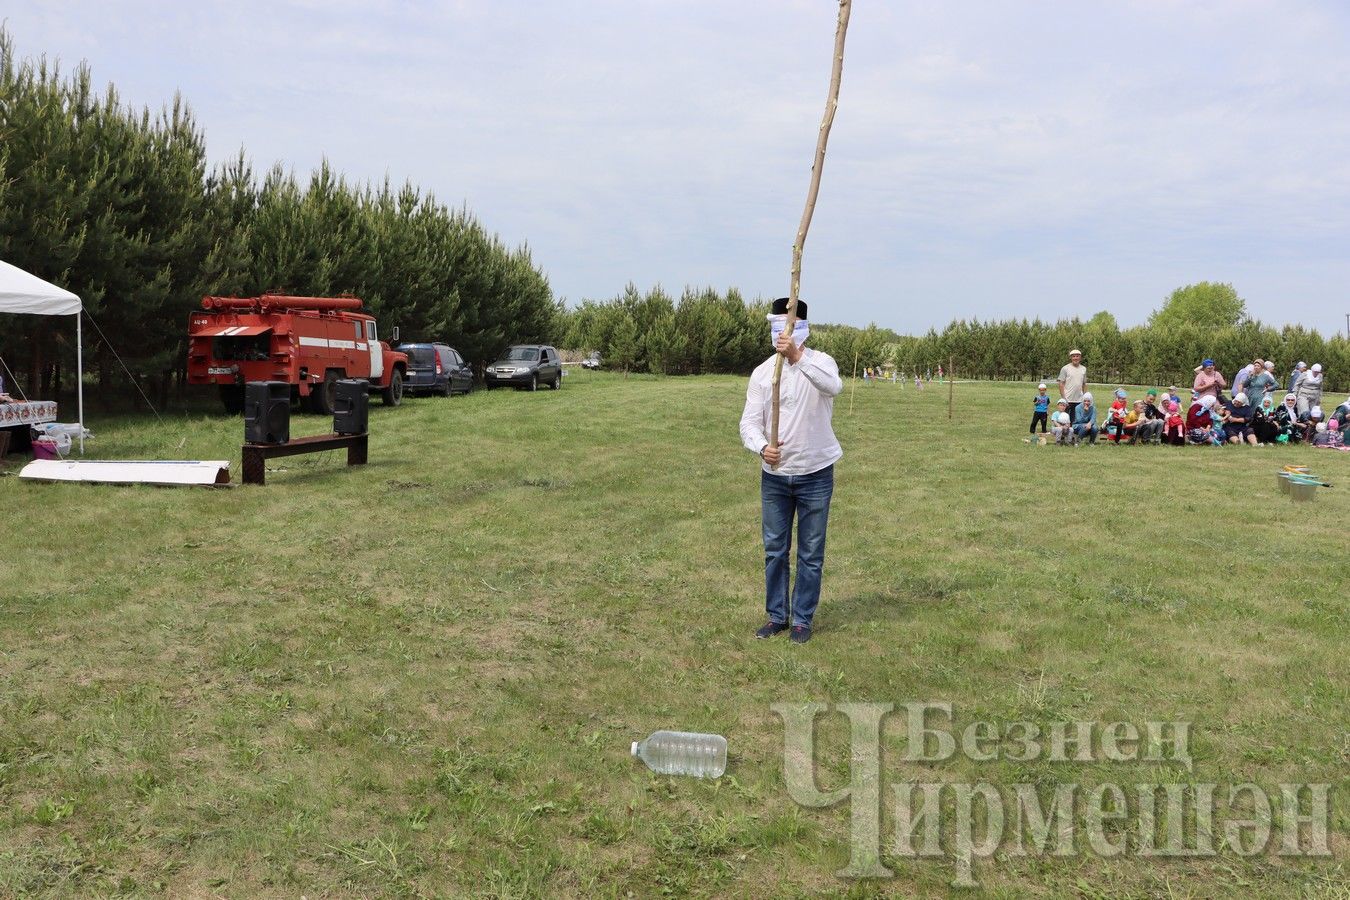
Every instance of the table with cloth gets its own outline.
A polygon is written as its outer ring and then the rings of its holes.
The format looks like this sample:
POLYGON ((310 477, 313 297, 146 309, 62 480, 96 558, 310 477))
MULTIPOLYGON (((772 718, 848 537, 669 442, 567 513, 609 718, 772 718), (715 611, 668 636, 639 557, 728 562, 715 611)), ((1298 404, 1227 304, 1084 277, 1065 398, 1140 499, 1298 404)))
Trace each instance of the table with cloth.
POLYGON ((0 402, 0 432, 4 432, 4 437, 0 437, 0 444, 7 444, 10 451, 26 448, 30 445, 29 428, 34 425, 57 421, 58 410, 56 401, 0 402))

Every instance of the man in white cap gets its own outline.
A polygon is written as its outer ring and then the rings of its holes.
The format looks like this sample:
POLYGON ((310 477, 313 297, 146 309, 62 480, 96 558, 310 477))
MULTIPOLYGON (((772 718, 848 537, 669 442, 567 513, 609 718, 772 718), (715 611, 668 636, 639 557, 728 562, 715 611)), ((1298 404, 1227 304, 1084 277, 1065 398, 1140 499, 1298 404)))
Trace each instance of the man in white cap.
POLYGON ((1070 362, 1060 370, 1057 381, 1061 397, 1066 401, 1071 420, 1076 420, 1077 416, 1078 405, 1082 400, 1087 378, 1087 369, 1081 364, 1082 355, 1081 351, 1075 348, 1070 351, 1070 362))

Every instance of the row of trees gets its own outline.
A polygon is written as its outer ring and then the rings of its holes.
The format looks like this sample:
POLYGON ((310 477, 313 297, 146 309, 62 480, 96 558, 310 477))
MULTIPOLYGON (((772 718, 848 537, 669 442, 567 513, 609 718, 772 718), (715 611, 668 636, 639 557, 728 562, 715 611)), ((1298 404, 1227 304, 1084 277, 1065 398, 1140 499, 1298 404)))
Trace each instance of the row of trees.
MULTIPOLYGON (((1112 314, 1102 311, 1085 322, 1077 318, 1052 322, 1022 319, 997 322, 958 321, 920 336, 902 336, 874 324, 864 327, 812 323, 811 345, 832 355, 846 374, 855 368, 891 365, 908 373, 930 371, 953 364, 961 377, 1001 380, 1053 379, 1073 348, 1081 349, 1093 380, 1124 383, 1190 383, 1193 368, 1205 357, 1213 357, 1228 374, 1257 357, 1275 360, 1282 383, 1296 361, 1321 362, 1327 372, 1327 390, 1350 390, 1350 342, 1338 335, 1329 339, 1301 326, 1271 327, 1247 318, 1245 305, 1231 285, 1202 283, 1175 290, 1145 325, 1121 330, 1112 314)), ((567 348, 599 351, 612 367, 672 374, 719 372, 746 373, 770 354, 765 300, 745 301, 734 289, 726 292, 686 290, 677 303, 658 287, 642 295, 631 283, 620 296, 604 302, 589 301, 564 315, 561 338, 567 348)))
MULTIPOLYGON (((54 64, 15 58, 11 37, 0 28, 0 258, 77 293, 98 329, 86 329, 86 362, 106 389, 124 378, 112 352, 119 353, 136 378, 165 400, 184 371, 187 316, 204 295, 254 295, 270 290, 303 295, 356 294, 379 317, 386 333, 397 324, 406 338, 452 338, 470 360, 487 361, 508 343, 546 340, 554 336, 559 306, 527 247, 507 247, 464 208, 450 208, 411 184, 353 185, 324 165, 305 182, 277 166, 258 176, 242 154, 224 166, 208 167, 203 133, 181 97, 157 114, 126 107, 112 86, 96 91, 87 65, 66 76, 54 64)), ((0 356, 28 378, 29 390, 48 397, 73 384, 74 342, 68 322, 19 315, 0 326, 0 356)))
MULTIPOLYGON (((712 288, 699 289, 687 288, 677 301, 658 286, 642 294, 631 282, 621 294, 607 301, 588 300, 562 315, 559 332, 561 345, 574 351, 598 351, 612 368, 668 374, 747 373, 772 352, 767 319, 771 302, 764 299, 747 300, 734 288, 722 294, 712 288)), ((901 339, 896 333, 869 325, 865 330, 849 326, 812 323, 811 346, 827 351, 843 365, 859 354, 863 365, 880 365, 888 345, 901 339)))
POLYGON ((760 301, 747 302, 734 288, 722 295, 713 289, 686 289, 677 302, 659 286, 643 294, 631 282, 618 297, 602 302, 588 300, 563 315, 559 331, 561 346, 572 349, 600 351, 609 367, 665 374, 700 374, 722 372, 748 372, 770 352, 766 319, 768 303, 760 301))
POLYGON ((1232 285, 1203 282, 1176 289, 1143 325, 1121 330, 1112 314, 1101 311, 1085 322, 1075 318, 1052 323, 1025 319, 996 322, 956 321, 940 332, 931 329, 926 335, 901 338, 887 349, 890 360, 907 371, 923 370, 952 359, 961 376, 994 379, 1027 380, 1055 377, 1072 348, 1082 350, 1091 380, 1126 384, 1190 384, 1194 368, 1205 358, 1213 358, 1230 379, 1237 369, 1256 358, 1276 361, 1276 376, 1283 384, 1297 361, 1324 365, 1327 391, 1350 391, 1350 341, 1339 335, 1328 338, 1302 326, 1290 325, 1278 329, 1248 317, 1245 304, 1232 285))

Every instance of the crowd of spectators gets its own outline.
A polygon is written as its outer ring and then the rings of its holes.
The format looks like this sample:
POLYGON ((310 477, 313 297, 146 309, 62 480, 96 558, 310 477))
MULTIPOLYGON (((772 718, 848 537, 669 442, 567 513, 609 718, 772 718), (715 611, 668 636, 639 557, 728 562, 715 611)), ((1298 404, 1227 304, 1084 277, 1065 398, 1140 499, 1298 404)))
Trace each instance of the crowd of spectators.
POLYGON ((1147 390, 1143 398, 1131 401, 1125 388, 1116 388, 1109 406, 1102 411, 1087 388, 1087 373, 1080 351, 1074 349, 1056 381, 1060 396, 1053 402, 1045 383, 1040 384, 1033 402, 1032 434, 1053 435, 1055 444, 1095 445, 1099 438, 1113 444, 1232 445, 1270 446, 1289 443, 1350 450, 1343 442, 1343 432, 1350 427, 1350 397, 1336 407, 1328 417, 1322 407, 1323 367, 1319 364, 1297 363, 1282 394, 1272 361, 1256 359, 1238 371, 1231 386, 1210 358, 1195 368, 1194 380, 1185 404, 1176 386, 1147 390))

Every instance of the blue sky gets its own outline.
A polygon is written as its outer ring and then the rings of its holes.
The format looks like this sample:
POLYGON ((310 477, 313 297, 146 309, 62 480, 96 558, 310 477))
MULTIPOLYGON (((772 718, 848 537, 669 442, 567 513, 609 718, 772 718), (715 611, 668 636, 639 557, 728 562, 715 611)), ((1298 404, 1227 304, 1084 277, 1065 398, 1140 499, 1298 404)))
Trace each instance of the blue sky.
MULTIPOLYGON (((921 330, 961 317, 1058 317, 1109 309, 1123 325, 1138 323, 1176 286, 1203 280, 1231 281, 1259 319, 1344 331, 1350 291, 1350 6, 1328 2, 991 2, 931 3, 855 0, 839 108, 803 266, 802 291, 815 319, 921 330)), ((128 102, 158 107, 178 89, 192 105, 216 161, 245 150, 259 171, 278 161, 304 174, 324 158, 355 179, 410 179, 453 205, 464 203, 509 243, 527 242, 558 294, 571 300, 613 297, 630 279, 640 287, 735 286, 751 297, 786 294, 792 241, 803 204, 827 84, 836 4, 828 0, 510 2, 295 0, 198 4, 64 1, 9 4, 1 14, 21 54, 90 62, 97 82, 114 81, 128 102)))

